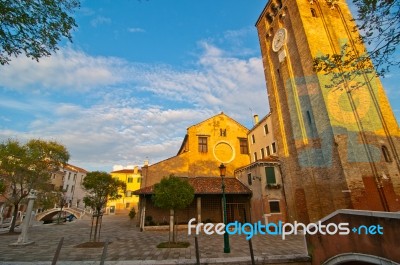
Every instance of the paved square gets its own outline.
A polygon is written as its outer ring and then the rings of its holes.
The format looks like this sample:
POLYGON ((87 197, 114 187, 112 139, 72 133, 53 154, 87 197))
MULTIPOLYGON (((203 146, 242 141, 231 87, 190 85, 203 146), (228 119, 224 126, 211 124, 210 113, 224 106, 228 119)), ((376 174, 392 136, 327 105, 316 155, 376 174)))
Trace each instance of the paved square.
MULTIPOLYGON (((21 247, 12 247, 8 245, 17 241, 18 235, 0 235, 0 264, 23 264, 27 262, 26 264, 51 264, 59 241, 64 236, 64 241, 57 264, 100 264, 103 248, 75 248, 79 244, 89 241, 91 221, 88 217, 83 219, 65 223, 61 225, 52 224, 44 225, 35 225, 29 229, 29 240, 36 242, 32 245, 21 247)), ((195 264, 196 255, 194 235, 188 236, 186 229, 178 231, 178 241, 190 241, 190 247, 182 249, 157 249, 157 243, 168 241, 168 231, 149 231, 141 232, 135 223, 131 222, 126 215, 103 216, 100 240, 105 242, 106 238, 111 242, 108 246, 107 251, 106 264, 195 264)), ((236 265, 241 260, 246 261, 250 260, 249 244, 244 235, 236 235, 230 236, 231 253, 227 254, 223 253, 223 236, 201 234, 198 238, 201 261, 206 260, 225 265, 230 260, 236 265)), ((283 241, 280 236, 262 235, 257 235, 252 238, 254 254, 259 259, 273 258, 283 255, 306 257, 306 249, 303 236, 291 236, 283 241)))

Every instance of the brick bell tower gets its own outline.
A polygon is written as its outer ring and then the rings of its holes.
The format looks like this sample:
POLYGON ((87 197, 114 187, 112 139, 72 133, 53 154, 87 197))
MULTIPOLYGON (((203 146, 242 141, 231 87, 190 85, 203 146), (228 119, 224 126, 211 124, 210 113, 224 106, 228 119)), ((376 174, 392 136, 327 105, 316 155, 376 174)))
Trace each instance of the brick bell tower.
POLYGON ((269 0, 256 23, 262 54, 268 95, 282 169, 282 174, 289 215, 289 221, 314 222, 336 210, 345 208, 387 211, 400 211, 400 131, 395 117, 379 79, 372 73, 354 75, 339 86, 331 87, 331 76, 314 72, 312 59, 319 55, 339 53, 343 44, 357 54, 365 53, 365 47, 356 41, 357 36, 353 29, 354 25, 350 11, 344 0, 269 0))

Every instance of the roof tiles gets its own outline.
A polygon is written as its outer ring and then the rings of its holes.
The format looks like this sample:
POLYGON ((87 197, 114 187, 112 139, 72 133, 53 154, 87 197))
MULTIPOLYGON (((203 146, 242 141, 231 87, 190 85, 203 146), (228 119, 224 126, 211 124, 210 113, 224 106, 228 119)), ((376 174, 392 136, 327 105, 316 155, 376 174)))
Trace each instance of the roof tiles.
MULTIPOLYGON (((193 187, 195 191, 195 194, 222 194, 222 185, 221 178, 217 177, 197 177, 195 178, 186 178, 193 187)), ((251 194, 251 190, 238 180, 238 179, 230 177, 226 177, 224 180, 225 184, 225 194, 251 194)), ((134 195, 146 195, 153 194, 154 186, 153 185, 134 191, 134 195)))

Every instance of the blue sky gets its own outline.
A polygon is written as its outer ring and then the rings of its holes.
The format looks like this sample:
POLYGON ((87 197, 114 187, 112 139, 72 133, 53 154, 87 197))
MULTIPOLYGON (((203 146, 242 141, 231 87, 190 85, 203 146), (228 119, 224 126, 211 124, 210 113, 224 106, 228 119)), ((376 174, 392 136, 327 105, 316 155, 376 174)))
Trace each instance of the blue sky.
MULTIPOLYGON (((93 1, 83 0, 80 8, 75 15, 78 27, 73 34, 73 43, 62 42, 59 52, 48 58, 42 59, 39 63, 23 57, 16 58, 8 65, 0 67, 0 140, 11 138, 25 139, 36 138, 57 140, 67 146, 71 154, 71 163, 89 170, 100 170, 111 171, 114 165, 142 165, 144 160, 154 163, 176 154, 179 148, 187 127, 222 111, 249 128, 252 128, 252 114, 266 115, 269 109, 257 34, 254 25, 267 0, 221 0, 217 1, 159 0, 99 0, 93 1)), ((383 81, 397 118, 400 114, 399 90, 396 86, 400 81, 400 72, 396 69, 383 81)))

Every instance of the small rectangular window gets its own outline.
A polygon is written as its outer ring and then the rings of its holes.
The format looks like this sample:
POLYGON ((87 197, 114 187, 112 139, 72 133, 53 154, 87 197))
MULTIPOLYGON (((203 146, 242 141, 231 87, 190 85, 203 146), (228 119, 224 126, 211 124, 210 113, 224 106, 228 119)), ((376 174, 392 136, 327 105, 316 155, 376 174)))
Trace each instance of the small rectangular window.
POLYGON ((386 162, 392 162, 392 159, 388 149, 386 146, 382 146, 381 150, 382 150, 383 155, 386 162))
POLYGON ((267 184, 276 184, 276 180, 274 167, 265 167, 266 178, 267 180, 267 184))
POLYGON ((276 152, 276 143, 274 143, 276 142, 272 143, 272 153, 275 154, 276 152))
POLYGON ((257 161, 258 160, 257 156, 257 152, 254 152, 254 161, 257 161))
POLYGON ((220 132, 220 136, 225 137, 226 137, 226 129, 222 129, 221 127, 220 132))
POLYGON ((255 141, 255 137, 254 134, 250 137, 252 137, 252 142, 254 145, 255 141))
POLYGON ((132 183, 133 182, 133 178, 132 177, 128 177, 127 181, 128 183, 132 183))
POLYGON ((312 17, 317 17, 317 13, 315 9, 312 8, 310 9, 312 17))
POLYGON ((198 151, 201 153, 206 153, 208 152, 207 143, 207 137, 198 137, 198 151))
POLYGON ((269 133, 268 124, 265 124, 264 127, 264 133, 265 135, 269 133))
POLYGON ((265 157, 265 153, 263 148, 259 151, 261 151, 261 158, 264 158, 265 157))
POLYGON ((137 178, 137 183, 141 183, 141 178, 139 178, 141 177, 137 178))
POLYGON ((248 173, 247 178, 248 176, 248 184, 251 185, 252 185, 252 177, 251 173, 248 173))
POLYGON ((270 146, 267 146, 266 148, 267 154, 267 156, 270 156, 271 155, 270 146))
POLYGON ((270 213, 279 213, 281 212, 280 209, 279 201, 269 201, 270 213))
POLYGON ((132 197, 132 191, 128 190, 127 192, 126 190, 126 197, 132 197))
POLYGON ((248 154, 248 142, 246 138, 241 138, 239 139, 240 143, 240 153, 243 154, 248 154))
POLYGON ((130 203, 126 203, 125 209, 126 208, 130 208, 130 203))

